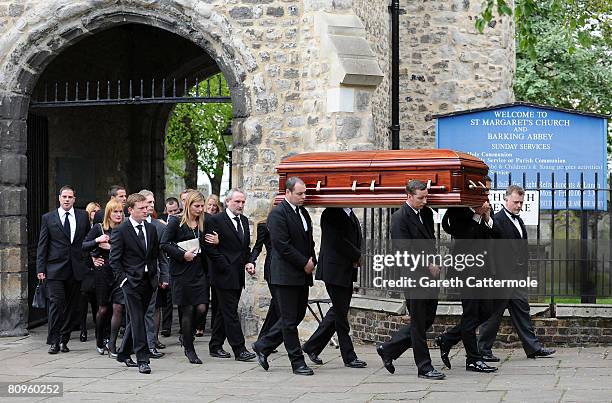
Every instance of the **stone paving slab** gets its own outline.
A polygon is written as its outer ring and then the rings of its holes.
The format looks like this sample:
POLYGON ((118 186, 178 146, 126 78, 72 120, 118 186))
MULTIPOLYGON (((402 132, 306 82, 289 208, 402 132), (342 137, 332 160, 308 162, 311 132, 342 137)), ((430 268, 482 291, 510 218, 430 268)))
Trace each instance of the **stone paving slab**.
POLYGON ((204 365, 193 365, 188 363, 175 337, 161 338, 167 346, 163 359, 151 360, 152 374, 145 375, 96 353, 93 339, 83 344, 77 340, 69 343, 72 352, 49 355, 45 343, 46 328, 38 328, 26 337, 0 338, 0 382, 64 382, 64 397, 58 398, 0 399, 4 401, 75 401, 133 402, 137 400, 168 402, 330 402, 335 401, 368 402, 412 401, 429 402, 612 402, 612 362, 608 348, 562 348, 553 357, 533 360, 526 358, 522 349, 496 350, 495 354, 501 358, 498 372, 493 374, 478 374, 464 371, 465 350, 452 350, 453 369, 443 368, 438 351, 431 350, 433 365, 448 375, 446 381, 431 381, 418 379, 411 350, 395 361, 396 373, 391 375, 382 366, 380 359, 372 345, 355 345, 358 356, 369 363, 366 369, 345 368, 338 350, 330 347, 321 354, 324 366, 311 365, 316 374, 310 378, 291 374, 289 361, 283 349, 269 357, 270 370, 266 372, 254 362, 244 363, 229 359, 215 359, 208 355, 208 337, 196 338, 196 348, 204 365))

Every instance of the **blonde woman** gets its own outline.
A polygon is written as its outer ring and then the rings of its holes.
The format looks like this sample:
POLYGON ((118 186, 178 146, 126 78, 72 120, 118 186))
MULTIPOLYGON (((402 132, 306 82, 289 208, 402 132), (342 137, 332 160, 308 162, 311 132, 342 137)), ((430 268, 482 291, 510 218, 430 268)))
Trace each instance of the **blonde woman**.
POLYGON ((87 204, 86 209, 85 209, 88 215, 90 223, 90 225, 93 225, 94 218, 97 212, 101 210, 100 204, 96 202, 91 202, 87 204))

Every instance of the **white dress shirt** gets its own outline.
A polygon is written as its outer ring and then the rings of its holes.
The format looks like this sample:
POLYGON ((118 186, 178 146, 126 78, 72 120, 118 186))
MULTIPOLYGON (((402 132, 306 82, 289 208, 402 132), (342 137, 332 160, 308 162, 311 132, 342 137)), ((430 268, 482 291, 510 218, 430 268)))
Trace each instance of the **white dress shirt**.
POLYGON ((514 225, 517 229, 522 239, 523 237, 523 232, 520 224, 518 220, 518 219, 513 218, 509 212, 507 211, 509 210, 504 209, 505 214, 507 215, 510 220, 514 225))
POLYGON ((66 216, 66 213, 69 213, 68 218, 68 220, 70 224, 70 242, 71 244, 74 240, 75 233, 76 229, 76 221, 74 208, 72 208, 66 212, 62 207, 58 208, 58 213, 60 218, 61 224, 63 227, 66 216))
POLYGON ((243 235, 245 233, 242 224, 240 217, 240 215, 236 215, 227 208, 226 207, 225 211, 228 216, 229 216, 230 220, 234 226, 237 232, 240 232, 238 228, 238 226, 239 224, 243 231, 243 235), (235 219, 235 217, 238 217, 239 218, 238 223, 235 219))
MULTIPOLYGON (((302 221, 303 225, 304 231, 308 231, 308 226, 306 221, 304 217, 301 212, 301 208, 299 211, 299 215, 302 221)), ((286 199, 285 199, 287 202, 291 207, 294 213, 297 207, 291 203, 286 199)))

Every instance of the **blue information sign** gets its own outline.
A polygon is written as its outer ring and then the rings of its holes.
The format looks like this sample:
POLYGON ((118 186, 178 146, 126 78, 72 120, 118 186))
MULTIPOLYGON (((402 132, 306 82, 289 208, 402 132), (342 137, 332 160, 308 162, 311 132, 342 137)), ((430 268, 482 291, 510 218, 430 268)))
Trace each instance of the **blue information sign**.
POLYGON ((523 172, 526 178, 526 189, 540 190, 540 209, 606 209, 607 149, 606 139, 607 121, 604 117, 526 104, 517 103, 498 107, 437 116, 437 147, 467 152, 483 160, 490 168, 490 175, 497 174, 498 188, 508 186, 510 177, 512 183, 523 185, 523 172), (551 188, 555 189, 554 206, 551 188), (539 188, 537 182, 537 172, 540 176, 539 188), (569 178, 566 182, 566 172, 569 178))

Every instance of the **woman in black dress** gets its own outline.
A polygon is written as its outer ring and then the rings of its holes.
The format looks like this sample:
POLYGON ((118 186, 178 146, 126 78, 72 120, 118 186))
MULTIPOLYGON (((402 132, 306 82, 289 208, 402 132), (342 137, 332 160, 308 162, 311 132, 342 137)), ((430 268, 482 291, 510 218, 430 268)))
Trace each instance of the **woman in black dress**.
POLYGON ((194 333, 196 323, 200 323, 202 317, 207 310, 209 301, 209 284, 206 272, 206 260, 202 253, 204 249, 205 236, 205 197, 199 192, 189 192, 181 217, 170 217, 168 224, 163 234, 160 246, 168 255, 170 259, 170 267, 172 298, 173 302, 178 305, 182 313, 181 323, 182 339, 186 356, 191 364, 202 364, 195 351, 194 344, 194 333), (179 246, 179 242, 197 239, 198 247, 187 250, 179 246))
POLYGON ((94 261, 94 277, 96 298, 98 302, 98 309, 96 315, 96 349, 99 354, 104 354, 105 349, 114 354, 117 335, 121 322, 123 300, 111 297, 114 287, 119 288, 115 281, 114 275, 109 265, 110 243, 110 237, 113 229, 124 221, 123 204, 112 199, 106 204, 103 222, 93 226, 83 243, 82 247, 84 252, 89 252, 94 261), (111 321, 111 330, 110 341, 105 344, 104 339, 104 334, 110 311, 111 300, 113 304, 113 313, 111 321))

